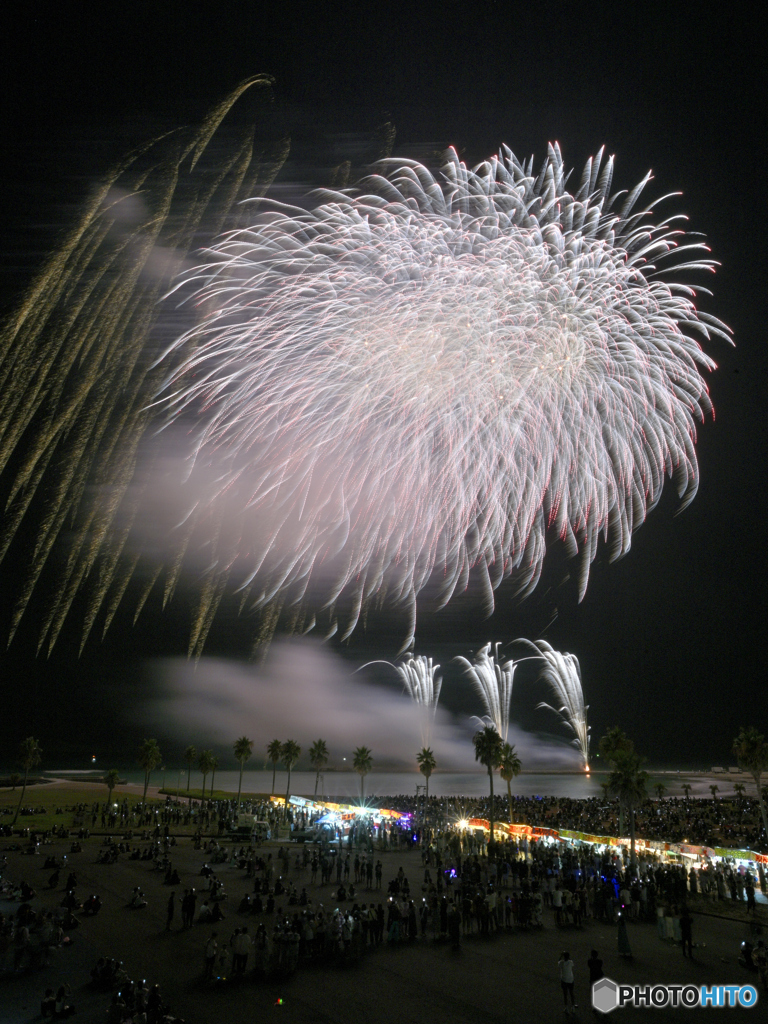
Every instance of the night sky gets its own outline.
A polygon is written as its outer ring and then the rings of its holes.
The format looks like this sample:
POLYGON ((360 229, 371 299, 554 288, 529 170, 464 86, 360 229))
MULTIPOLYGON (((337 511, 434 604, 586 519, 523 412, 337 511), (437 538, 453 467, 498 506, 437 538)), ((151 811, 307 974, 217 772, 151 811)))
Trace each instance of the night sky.
MULTIPOLYGON (((759 308, 766 294, 766 145, 764 56, 756 27, 722 6, 714 16, 696 5, 574 5, 486 3, 466 4, 197 4, 107 5, 94 22, 69 5, 17 10, 0 43, 6 85, 0 99, 3 142, 0 243, 4 268, 0 301, 6 313, 108 163, 153 131, 197 119, 242 78, 262 72, 274 76, 275 116, 292 134, 292 153, 278 180, 287 187, 325 185, 329 168, 364 151, 378 124, 389 119, 398 130, 393 154, 422 158, 453 144, 466 162, 476 163, 506 141, 518 156, 543 159, 548 141, 559 141, 568 165, 578 169, 602 145, 617 157, 614 188, 630 188, 651 168, 650 198, 681 191, 663 210, 688 214, 690 230, 703 232, 720 267, 715 276, 695 278, 715 292, 701 304, 733 328, 735 348, 715 339, 705 346, 720 368, 708 378, 717 418, 701 427, 697 446, 701 483, 695 502, 679 515, 670 484, 623 560, 610 566, 600 549, 581 605, 562 552, 552 548, 540 587, 522 604, 502 584, 494 616, 485 622, 470 596, 418 621, 416 651, 431 654, 443 664, 487 642, 539 636, 579 657, 595 740, 613 723, 622 726, 654 766, 706 766, 731 762, 731 741, 743 723, 768 731, 765 698, 766 558, 764 540, 766 491, 765 330, 759 308)), ((79 660, 74 624, 48 659, 35 657, 34 620, 1 658, 0 765, 21 736, 37 735, 49 761, 83 761, 92 746, 128 758, 144 732, 145 658, 185 652, 186 610, 183 595, 165 614, 153 607, 134 630, 126 611, 102 644, 94 637, 79 660)), ((394 657, 401 635, 392 619, 379 619, 338 650, 354 666, 371 657, 394 657)), ((242 658, 248 650, 249 623, 223 617, 211 634, 210 654, 242 658)), ((516 688, 512 717, 528 729, 548 727, 534 703, 543 695, 531 681, 516 688)), ((458 669, 448 667, 444 695, 455 710, 478 710, 462 690, 458 669)), ((16 568, 5 563, 0 637, 6 633, 16 568)))

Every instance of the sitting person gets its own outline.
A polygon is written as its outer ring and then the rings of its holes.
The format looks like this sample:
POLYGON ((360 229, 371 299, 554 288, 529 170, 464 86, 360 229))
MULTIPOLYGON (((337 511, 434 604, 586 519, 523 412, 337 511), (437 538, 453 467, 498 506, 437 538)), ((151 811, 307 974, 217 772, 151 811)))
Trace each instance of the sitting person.
POLYGON ((135 909, 142 908, 147 906, 147 902, 140 887, 136 887, 133 891, 133 894, 129 904, 130 907, 135 909))
POLYGON ((24 903, 33 899, 36 895, 35 891, 24 879, 20 884, 20 897, 24 903))
POLYGON ((61 985, 56 994, 54 1016, 60 1019, 73 1015, 76 1009, 67 1002, 67 997, 70 986, 61 985))
POLYGON ((56 1000, 53 988, 49 988, 46 989, 44 997, 41 1001, 40 1014, 43 1017, 53 1017, 55 1012, 56 1000))
POLYGON ((204 901, 200 909, 198 915, 198 923, 204 924, 209 923, 212 919, 212 913, 207 901, 204 901))
POLYGON ((80 906, 73 891, 69 890, 60 905, 71 911, 72 911, 80 906))
POLYGON ((84 913, 90 915, 95 915, 101 910, 102 902, 98 895, 92 895, 84 902, 83 909, 84 913))

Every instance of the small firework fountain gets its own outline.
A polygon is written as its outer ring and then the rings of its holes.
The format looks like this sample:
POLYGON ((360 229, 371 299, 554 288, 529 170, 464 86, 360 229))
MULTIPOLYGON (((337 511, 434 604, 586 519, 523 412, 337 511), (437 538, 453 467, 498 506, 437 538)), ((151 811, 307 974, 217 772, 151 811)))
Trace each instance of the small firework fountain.
POLYGON ((466 673, 471 679, 484 704, 486 711, 485 721, 494 727, 503 741, 507 741, 510 707, 516 663, 512 660, 503 660, 499 652, 501 644, 494 644, 494 654, 490 653, 492 645, 488 643, 479 652, 472 663, 460 655, 456 660, 464 665, 466 673))
POLYGON ((422 655, 415 656, 409 652, 402 663, 396 664, 387 661, 371 662, 366 664, 380 663, 389 665, 395 670, 402 681, 405 689, 416 708, 420 721, 422 744, 429 747, 433 723, 442 685, 442 676, 438 674, 441 666, 433 662, 432 658, 422 655))
POLYGON ((545 708, 556 713, 574 735, 573 745, 579 750, 584 770, 589 772, 589 728, 587 722, 587 706, 584 701, 579 662, 574 654, 557 652, 544 639, 533 642, 525 641, 537 650, 544 664, 539 676, 550 684, 559 705, 557 707, 541 701, 536 708, 545 708))

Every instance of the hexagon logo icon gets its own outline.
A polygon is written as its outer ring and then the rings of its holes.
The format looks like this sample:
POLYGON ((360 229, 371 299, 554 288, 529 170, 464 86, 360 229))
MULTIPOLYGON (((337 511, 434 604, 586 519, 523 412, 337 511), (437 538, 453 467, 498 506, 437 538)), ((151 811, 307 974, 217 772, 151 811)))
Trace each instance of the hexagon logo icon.
POLYGON ((592 990, 592 1000, 594 1008, 603 1014, 607 1014, 613 1010, 619 1005, 618 994, 618 985, 609 978, 605 977, 594 983, 592 990))

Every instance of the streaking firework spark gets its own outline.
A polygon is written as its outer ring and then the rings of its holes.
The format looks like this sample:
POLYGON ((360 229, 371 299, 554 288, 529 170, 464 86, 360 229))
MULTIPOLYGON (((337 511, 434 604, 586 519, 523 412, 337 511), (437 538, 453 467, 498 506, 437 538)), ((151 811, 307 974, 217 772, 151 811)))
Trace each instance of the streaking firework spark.
POLYGON ((479 652, 472 663, 460 655, 456 660, 463 664, 484 704, 486 711, 485 720, 494 727, 503 741, 507 741, 510 707, 516 663, 512 660, 503 661, 499 653, 500 643, 495 645, 494 654, 490 654, 492 644, 488 643, 479 652))
MULTIPOLYGON (((259 138, 258 123, 271 98, 272 78, 260 74, 244 81, 208 114, 200 124, 164 133, 131 151, 98 182, 78 221, 40 271, 0 334, 0 489, 5 505, 0 523, 0 561, 11 551, 18 558, 18 582, 13 592, 9 642, 34 597, 43 592, 42 607, 37 606, 38 648, 51 650, 78 595, 85 596, 81 637, 84 644, 100 612, 105 633, 133 577, 136 617, 156 582, 162 587, 163 604, 171 598, 179 579, 191 533, 176 530, 175 549, 158 554, 131 542, 132 526, 148 516, 142 480, 136 477, 140 444, 152 421, 150 404, 167 370, 152 369, 160 331, 170 339, 179 329, 167 322, 161 298, 174 281, 188 253, 229 226, 243 225, 241 200, 267 190, 289 152, 284 136, 259 138), (230 110, 246 92, 258 113, 220 130, 230 110)), ((190 648, 198 654, 223 591, 219 580, 207 574, 198 585, 190 648)))
MULTIPOLYGON (((402 681, 405 690, 416 707, 421 726, 422 741, 424 746, 429 746, 432 728, 442 685, 442 676, 438 674, 441 666, 433 662, 432 658, 424 655, 415 656, 407 653, 403 662, 396 664, 386 661, 378 662, 389 665, 395 670, 402 681)), ((366 664, 373 664, 377 662, 370 662, 366 664)))
POLYGON ((694 306, 695 291, 666 274, 715 267, 701 241, 687 237, 676 216, 653 224, 654 203, 635 209, 650 174, 628 193, 611 194, 613 159, 590 158, 572 194, 559 149, 553 145, 538 175, 504 147, 499 155, 470 170, 451 151, 439 180, 417 162, 387 160, 358 189, 323 193, 313 210, 262 201, 248 229, 227 233, 178 284, 193 287, 201 318, 166 352, 169 373, 157 401, 170 421, 178 419, 195 434, 188 478, 194 520, 210 526, 212 564, 254 609, 278 600, 328 609, 333 627, 347 636, 372 600, 407 607, 411 619, 403 650, 414 636, 417 596, 430 580, 439 582, 438 606, 477 578, 490 611, 495 587, 512 575, 523 594, 536 586, 549 535, 581 555, 579 594, 582 598, 601 534, 613 560, 629 551, 633 531, 659 499, 666 473, 686 506, 698 488, 695 423, 712 409, 702 370, 715 367, 696 339, 728 338, 728 328, 694 306))
POLYGON ((585 706, 579 662, 574 654, 556 652, 545 640, 528 641, 533 648, 537 650, 544 663, 540 676, 550 684, 555 695, 558 708, 542 701, 536 708, 546 708, 556 713, 568 727, 574 736, 573 744, 580 752, 584 769, 589 772, 589 728, 587 722, 588 705, 585 706))

